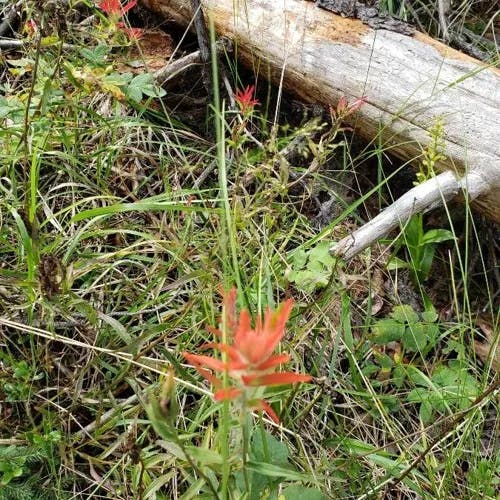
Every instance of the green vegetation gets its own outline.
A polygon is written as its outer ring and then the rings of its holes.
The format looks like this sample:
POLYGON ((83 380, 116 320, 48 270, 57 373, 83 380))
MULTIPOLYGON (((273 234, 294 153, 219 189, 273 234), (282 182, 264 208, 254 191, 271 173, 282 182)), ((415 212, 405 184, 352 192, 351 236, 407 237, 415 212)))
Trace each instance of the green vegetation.
MULTIPOLYGON (((388 243, 372 248, 348 263, 332 258, 328 248, 381 208, 393 181, 406 167, 386 164, 383 143, 375 150, 358 145, 341 120, 364 105, 360 100, 316 113, 305 107, 297 118, 296 101, 258 76, 246 73, 230 55, 223 55, 233 96, 216 88, 214 101, 208 101, 198 69, 161 89, 155 82, 139 37, 122 15, 108 16, 89 0, 58 3, 26 0, 9 36, 23 38, 23 46, 1 52, 0 107, 0 421, 0 500, 94 498, 133 499, 205 498, 313 500, 327 498, 495 498, 499 486, 498 431, 498 286, 493 248, 498 232, 462 207, 455 217, 446 209, 433 219, 417 215, 388 243), (281 343, 266 350, 267 361, 283 356, 279 373, 287 385, 258 380, 250 402, 244 396, 215 400, 213 388, 183 353, 211 356, 206 344, 217 342, 221 361, 228 356, 228 305, 219 292, 237 287, 235 314, 247 309, 253 319, 293 298, 294 305, 281 343), (295 383, 291 374, 310 374, 313 380, 295 383), (221 328, 220 338, 206 327, 221 328)), ((133 12, 130 19, 157 27, 157 21, 133 12)), ((436 125, 436 155, 445 124, 436 125)), ((6 14, 16 1, 2 0, 0 8, 6 14)), ((408 2, 387 2, 387 9, 402 9, 408 2)), ((432 176, 432 152, 422 155, 432 176)), ((222 391, 228 388, 228 371, 221 374, 222 391)))

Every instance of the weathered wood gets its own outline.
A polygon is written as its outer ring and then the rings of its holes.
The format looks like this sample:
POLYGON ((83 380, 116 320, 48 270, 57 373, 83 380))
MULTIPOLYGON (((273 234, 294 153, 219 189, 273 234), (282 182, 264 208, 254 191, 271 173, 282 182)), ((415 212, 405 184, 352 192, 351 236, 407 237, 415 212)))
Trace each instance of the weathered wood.
POLYGON ((461 192, 467 192, 471 198, 475 198, 479 193, 488 191, 483 178, 472 172, 458 179, 452 171, 445 171, 418 185, 404 194, 382 212, 358 229, 332 246, 330 251, 338 256, 348 260, 356 255, 399 226, 404 226, 411 216, 439 206, 455 197, 461 192))
MULTIPOLYGON (((374 31, 360 21, 341 17, 316 7, 313 3, 303 0, 201 0, 205 14, 213 18, 218 33, 233 39, 238 46, 238 56, 247 64, 307 101, 334 105, 343 94, 354 99, 366 95, 367 102, 356 115, 353 125, 361 135, 371 140, 381 133, 384 142, 391 152, 404 159, 418 162, 422 150, 429 142, 428 131, 439 117, 444 117, 446 130, 445 151, 447 158, 436 165, 439 171, 452 170, 459 177, 472 171, 484 190, 474 202, 480 211, 500 223, 500 70, 460 53, 420 33, 412 37, 384 30, 374 31)), ((189 0, 142 0, 143 5, 187 26, 192 17, 189 0)))

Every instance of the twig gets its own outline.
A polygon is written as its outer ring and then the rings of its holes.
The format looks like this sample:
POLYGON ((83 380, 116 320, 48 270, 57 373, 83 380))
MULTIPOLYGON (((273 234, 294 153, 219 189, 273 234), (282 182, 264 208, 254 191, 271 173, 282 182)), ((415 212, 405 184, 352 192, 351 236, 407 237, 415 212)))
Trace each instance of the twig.
POLYGON ((348 260, 356 255, 398 226, 404 224, 415 214, 424 212, 440 206, 453 198, 462 190, 466 191, 470 199, 474 199, 481 194, 487 192, 489 187, 486 181, 478 174, 472 172, 458 180, 452 171, 446 171, 426 181, 407 192, 377 216, 350 235, 337 243, 330 249, 333 254, 348 260))
POLYGON ((75 433, 74 436, 76 438, 80 438, 85 434, 89 435, 99 425, 103 425, 110 421, 117 412, 122 411, 126 407, 136 403, 138 400, 138 394, 133 394, 133 395, 104 413, 98 420, 94 420, 89 424, 75 433))
POLYGON ((191 0, 192 9, 193 9, 194 24, 196 31, 199 48, 201 62, 203 63, 202 72, 202 80, 211 101, 213 97, 212 79, 210 61, 210 41, 208 32, 206 26, 202 8, 201 7, 200 0, 191 0))
POLYGON ((5 439, 0 439, 0 446, 20 445, 27 445, 29 440, 25 439, 11 438, 7 438, 5 439))
POLYGON ((451 7, 451 0, 438 0, 438 12, 439 22, 442 32, 442 38, 447 42, 449 38, 448 21, 447 17, 451 7))
MULTIPOLYGON (((198 50, 187 55, 168 63, 168 64, 156 71, 153 75, 157 84, 162 85, 176 76, 190 68, 192 66, 203 63, 201 52, 201 50, 198 50)), ((227 39, 221 39, 216 45, 218 53, 225 51, 227 52, 232 50, 231 42, 227 39)))
MULTIPOLYGON (((0 40, 0 49, 4 50, 15 49, 20 49, 32 43, 27 41, 4 38, 0 40)), ((78 47, 71 44, 63 43, 62 48, 65 49, 74 49, 78 47)), ((45 45, 41 44, 40 49, 48 47, 54 47, 54 45, 45 45)))

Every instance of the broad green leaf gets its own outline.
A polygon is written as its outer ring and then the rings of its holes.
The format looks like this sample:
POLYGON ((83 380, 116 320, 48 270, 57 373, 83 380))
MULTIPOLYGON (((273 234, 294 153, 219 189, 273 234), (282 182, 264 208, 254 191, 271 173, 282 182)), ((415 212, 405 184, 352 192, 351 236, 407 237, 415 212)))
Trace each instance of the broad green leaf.
POLYGON ((390 260, 387 265, 387 269, 390 270, 404 269, 408 269, 412 267, 408 262, 398 257, 394 256, 390 260))
POLYGON ((334 265, 334 259, 329 250, 331 246, 330 242, 325 240, 317 244, 311 251, 309 257, 309 262, 313 262, 318 261, 325 265, 325 266, 330 267, 334 265))
POLYGON ((293 486, 289 486, 283 490, 280 497, 284 500, 326 500, 327 497, 318 489, 292 485, 293 486))
POLYGON ((433 323, 428 324, 422 323, 419 324, 414 326, 418 326, 422 328, 427 338, 429 346, 434 347, 436 344, 438 340, 439 334, 439 327, 437 324, 433 323))
POLYGON ((432 387, 432 383, 428 376, 416 367, 411 365, 406 367, 407 374, 410 380, 416 385, 420 385, 426 387, 432 387))
POLYGON ((249 461, 247 464, 247 469, 251 471, 257 472, 266 476, 296 481, 309 481, 310 479, 308 475, 292 470, 292 469, 279 466, 267 463, 262 463, 253 461, 249 461))
POLYGON ((132 73, 121 73, 114 72, 103 77, 103 82, 110 85, 123 86, 129 83, 132 78, 132 73))
POLYGON ((386 354, 382 353, 376 356, 377 361, 383 369, 388 369, 386 370, 392 369, 393 365, 393 361, 391 357, 386 354))
POLYGON ((80 49, 80 55, 88 61, 95 65, 101 65, 105 63, 105 59, 110 49, 107 45, 102 44, 93 48, 89 48, 85 47, 80 49))
POLYGON ((303 268, 306 264, 308 256, 308 253, 302 248, 300 248, 293 252, 293 253, 291 257, 292 261, 292 265, 294 269, 298 270, 303 268))
POLYGON ((126 90, 126 94, 128 98, 137 103, 138 103, 142 100, 143 94, 142 89, 132 86, 128 86, 126 90))
POLYGON ((425 424, 429 423, 432 419, 432 415, 433 411, 432 405, 427 401, 423 401, 420 407, 419 414, 422 421, 425 424))
POLYGON ((421 244, 437 243, 441 242, 456 239, 451 231, 443 229, 431 229, 425 233, 422 239, 421 244))
POLYGON ((362 373, 367 377, 375 373, 377 373, 380 371, 380 367, 379 366, 372 363, 367 363, 362 369, 362 373))
POLYGON ((432 244, 426 244, 423 248, 419 262, 417 262, 417 266, 420 272, 419 275, 420 279, 426 279, 431 269, 435 253, 435 246, 432 244))
POLYGON ((382 452, 376 453, 365 456, 374 463, 379 466, 391 473, 391 475, 396 475, 403 471, 407 466, 407 464, 391 458, 382 452))
POLYGON ((186 446, 186 451, 189 456, 194 459, 199 463, 205 465, 221 465, 223 462, 223 458, 220 453, 209 449, 200 447, 192 446, 186 446))
POLYGON ((267 462, 272 464, 285 466, 288 465, 288 459, 289 453, 286 444, 280 441, 267 431, 261 431, 258 427, 255 431, 252 437, 251 444, 251 450, 250 450, 252 458, 260 462, 267 462))
POLYGON ((378 344, 384 345, 390 342, 400 340, 403 335, 405 331, 405 325, 400 323, 396 320, 387 318, 388 319, 382 319, 376 322, 372 327, 372 341, 378 344))
POLYGON ((131 84, 132 85, 139 87, 143 87, 148 85, 152 85, 154 81, 152 75, 148 73, 142 73, 137 75, 132 79, 131 84))
POLYGON ((408 393, 407 397, 407 401, 411 403, 422 403, 423 401, 427 401, 429 396, 429 391, 427 388, 419 387, 414 389, 408 393))
POLYGON ((218 452, 205 448, 194 446, 186 446, 183 448, 176 442, 171 440, 165 441, 162 440, 158 442, 164 449, 179 459, 183 460, 187 460, 186 453, 192 460, 201 465, 207 466, 212 465, 221 465, 223 462, 223 458, 218 452))
POLYGON ((422 218, 420 214, 417 214, 411 217, 404 229, 404 233, 406 241, 407 247, 417 247, 422 240, 423 232, 423 222, 422 218))
POLYGON ((395 387, 399 389, 403 387, 406 377, 407 376, 405 367, 402 365, 397 365, 394 369, 392 375, 392 382, 395 386, 395 387))
POLYGON ((421 313, 422 320, 428 322, 432 323, 438 320, 438 315, 435 309, 433 308, 425 311, 421 313))
POLYGON ((420 323, 415 324, 411 324, 406 328, 402 338, 402 343, 405 348, 406 349, 413 352, 422 352, 427 345, 428 341, 426 325, 420 323))
POLYGON ((419 321, 418 314, 414 311, 412 307, 408 305, 398 305, 400 306, 395 306, 390 316, 394 319, 401 323, 415 323, 419 321))
POLYGON ((456 385, 460 375, 459 371, 445 366, 440 366, 442 367, 437 368, 432 376, 432 380, 434 384, 438 386, 443 387, 454 385, 456 385))

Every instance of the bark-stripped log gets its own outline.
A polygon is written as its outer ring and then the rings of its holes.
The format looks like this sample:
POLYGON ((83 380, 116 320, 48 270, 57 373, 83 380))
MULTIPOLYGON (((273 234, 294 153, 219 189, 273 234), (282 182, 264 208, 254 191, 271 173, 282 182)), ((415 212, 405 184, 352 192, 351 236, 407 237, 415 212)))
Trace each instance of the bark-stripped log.
MULTIPOLYGON (((371 140, 381 133, 391 152, 402 158, 418 162, 422 150, 429 142, 428 131, 439 117, 444 117, 446 134, 445 149, 447 159, 437 165, 439 171, 452 171, 459 177, 471 172, 481 188, 471 190, 480 195, 473 203, 483 213, 499 223, 500 216, 500 70, 462 54, 420 33, 411 37, 384 30, 374 31, 360 21, 341 17, 317 7, 313 3, 303 0, 201 0, 206 15, 213 18, 218 34, 232 38, 238 47, 238 55, 249 67, 260 67, 260 72, 307 101, 334 105, 343 94, 353 98, 367 96, 367 103, 356 115, 353 125, 360 134, 371 140)), ((192 17, 189 0, 142 0, 143 5, 187 26, 192 17)))

